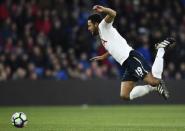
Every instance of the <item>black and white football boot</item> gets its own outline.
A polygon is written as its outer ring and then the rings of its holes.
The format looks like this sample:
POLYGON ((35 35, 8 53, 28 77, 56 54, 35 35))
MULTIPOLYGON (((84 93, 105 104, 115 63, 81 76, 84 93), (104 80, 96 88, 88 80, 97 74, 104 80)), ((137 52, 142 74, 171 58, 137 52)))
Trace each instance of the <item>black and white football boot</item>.
POLYGON ((166 49, 172 46, 173 44, 174 46, 176 42, 175 38, 171 37, 169 37, 167 38, 161 42, 156 44, 155 45, 156 50, 157 49, 162 48, 166 49))
POLYGON ((160 84, 157 86, 157 90, 160 95, 166 100, 170 97, 169 94, 169 92, 166 86, 164 81, 162 80, 160 80, 160 84))

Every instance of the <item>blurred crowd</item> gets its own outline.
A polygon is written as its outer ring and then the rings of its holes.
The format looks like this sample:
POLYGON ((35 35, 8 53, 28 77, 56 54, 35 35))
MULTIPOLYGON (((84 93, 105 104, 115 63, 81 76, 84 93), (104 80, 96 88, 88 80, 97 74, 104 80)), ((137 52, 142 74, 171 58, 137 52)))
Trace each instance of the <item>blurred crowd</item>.
POLYGON ((100 4, 115 9, 117 12, 117 16, 114 22, 114 25, 123 37, 128 41, 131 46, 142 54, 151 66, 155 58, 156 50, 155 52, 154 44, 163 40, 168 36, 174 36, 177 40, 177 45, 173 48, 166 51, 165 60, 164 75, 165 79, 185 79, 185 0, 102 0, 5 0, 1 0, 0 3, 0 80, 32 79, 30 80, 43 79, 65 80, 70 79, 82 79, 82 80, 99 78, 106 79, 120 79, 124 71, 111 57, 101 62, 92 62, 88 59, 96 55, 100 55, 105 52, 104 48, 102 47, 98 38, 93 38, 87 30, 87 19, 89 15, 93 13, 91 9, 96 4, 100 4))

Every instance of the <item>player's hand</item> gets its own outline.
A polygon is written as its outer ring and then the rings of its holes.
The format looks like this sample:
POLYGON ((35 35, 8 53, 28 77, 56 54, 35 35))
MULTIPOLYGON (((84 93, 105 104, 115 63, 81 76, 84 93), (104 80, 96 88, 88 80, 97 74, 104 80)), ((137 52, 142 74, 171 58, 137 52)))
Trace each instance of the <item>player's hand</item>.
POLYGON ((93 10, 99 13, 102 13, 104 11, 105 7, 99 5, 95 5, 94 7, 93 5, 93 10))
POLYGON ((94 57, 88 60, 93 61, 103 60, 104 59, 103 56, 97 56, 95 57, 94 57))

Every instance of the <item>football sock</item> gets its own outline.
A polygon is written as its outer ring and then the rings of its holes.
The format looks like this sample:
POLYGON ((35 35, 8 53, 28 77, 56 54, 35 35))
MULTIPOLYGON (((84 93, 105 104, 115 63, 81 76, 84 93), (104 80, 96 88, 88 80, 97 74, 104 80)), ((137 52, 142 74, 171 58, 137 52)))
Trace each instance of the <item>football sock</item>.
POLYGON ((157 55, 156 56, 163 58, 163 57, 165 53, 165 52, 164 48, 159 48, 157 52, 157 55))
POLYGON ((154 62, 152 68, 152 72, 153 76, 159 79, 163 78, 162 77, 163 67, 163 61, 164 63, 163 57, 165 52, 164 48, 159 48, 154 62))
POLYGON ((156 90, 157 89, 149 85, 143 85, 141 86, 135 86, 130 93, 130 100, 133 100, 134 99, 145 95, 152 91, 156 90))

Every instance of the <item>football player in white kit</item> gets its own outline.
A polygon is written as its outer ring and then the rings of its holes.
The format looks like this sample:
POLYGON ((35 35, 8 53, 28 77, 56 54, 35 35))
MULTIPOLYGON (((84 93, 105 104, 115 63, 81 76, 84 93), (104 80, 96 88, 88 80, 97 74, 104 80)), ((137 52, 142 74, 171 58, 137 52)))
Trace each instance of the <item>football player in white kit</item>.
POLYGON ((101 16, 98 14, 92 14, 88 19, 88 29, 91 33, 94 37, 95 36, 99 35, 102 43, 105 48, 108 51, 104 54, 92 58, 89 60, 102 60, 106 58, 110 55, 125 69, 125 72, 122 79, 121 86, 120 97, 126 100, 132 100, 139 97, 143 96, 153 91, 158 91, 161 96, 165 99, 169 99, 169 93, 167 89, 163 80, 161 79, 163 70, 163 58, 165 51, 165 49, 175 42, 175 38, 168 38, 160 43, 156 44, 157 54, 155 60, 153 64, 152 69, 151 68, 140 54, 131 47, 129 46, 127 42, 118 32, 112 25, 117 12, 109 8, 98 5, 94 5, 93 10, 97 13, 102 13, 106 14, 106 17, 102 20, 101 16), (135 84, 138 80, 142 80, 146 83, 148 84, 140 86, 135 86, 135 84))

